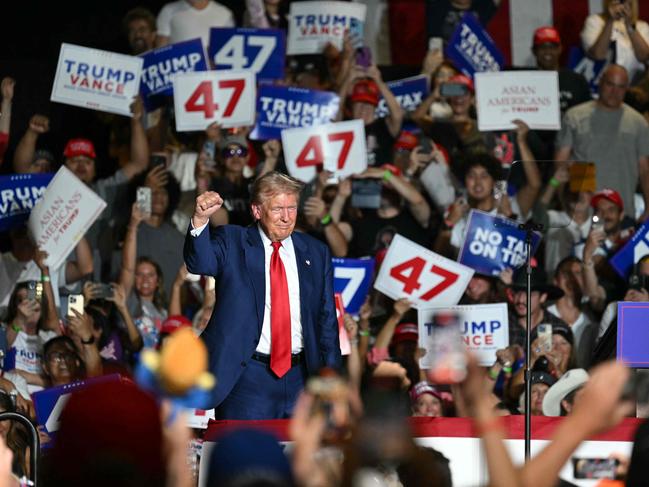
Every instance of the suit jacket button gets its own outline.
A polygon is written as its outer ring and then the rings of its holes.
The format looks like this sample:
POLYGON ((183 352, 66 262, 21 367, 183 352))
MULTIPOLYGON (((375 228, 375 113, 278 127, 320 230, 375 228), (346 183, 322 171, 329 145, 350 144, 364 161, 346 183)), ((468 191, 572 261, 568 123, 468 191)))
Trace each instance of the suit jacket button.
POLYGON ((246 367, 246 365, 247 365, 245 361, 242 361, 241 364, 242 367, 246 367))

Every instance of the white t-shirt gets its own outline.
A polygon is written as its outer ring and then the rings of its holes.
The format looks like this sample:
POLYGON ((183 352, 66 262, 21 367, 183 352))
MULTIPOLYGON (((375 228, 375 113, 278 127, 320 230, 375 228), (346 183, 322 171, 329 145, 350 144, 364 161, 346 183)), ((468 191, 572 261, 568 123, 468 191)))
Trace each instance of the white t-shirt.
POLYGON ((35 374, 42 374, 43 347, 46 342, 57 336, 53 331, 39 330, 38 335, 29 335, 21 330, 17 334, 4 362, 4 366, 6 370, 11 370, 16 369, 35 374))
MULTIPOLYGON (((644 64, 637 60, 624 22, 621 20, 614 21, 611 36, 611 41, 616 41, 616 64, 626 67, 629 77, 632 82, 636 75, 646 70, 644 64)), ((586 18, 581 34, 582 47, 586 51, 592 47, 595 43, 605 25, 605 20, 598 14, 593 14, 586 18)), ((636 24, 636 31, 644 38, 645 42, 649 43, 649 24, 639 19, 636 24)))
POLYGON ((203 9, 199 10, 192 7, 179 9, 170 17, 170 28, 169 32, 170 43, 176 43, 200 37, 205 48, 209 46, 210 29, 213 27, 234 27, 235 25, 233 14, 229 9, 210 0, 208 5, 203 9))

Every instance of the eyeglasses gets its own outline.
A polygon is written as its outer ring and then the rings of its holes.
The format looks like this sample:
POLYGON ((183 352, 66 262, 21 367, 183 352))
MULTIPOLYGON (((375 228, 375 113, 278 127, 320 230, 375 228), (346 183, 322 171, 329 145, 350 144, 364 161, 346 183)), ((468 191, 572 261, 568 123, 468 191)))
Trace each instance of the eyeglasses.
POLYGON ((231 148, 226 148, 221 151, 222 156, 223 158, 240 157, 245 157, 248 153, 248 149, 243 147, 229 147, 231 148))
POLYGON ((59 352, 53 352, 47 356, 48 362, 59 363, 73 361, 76 357, 76 355, 70 352, 63 353, 59 352))

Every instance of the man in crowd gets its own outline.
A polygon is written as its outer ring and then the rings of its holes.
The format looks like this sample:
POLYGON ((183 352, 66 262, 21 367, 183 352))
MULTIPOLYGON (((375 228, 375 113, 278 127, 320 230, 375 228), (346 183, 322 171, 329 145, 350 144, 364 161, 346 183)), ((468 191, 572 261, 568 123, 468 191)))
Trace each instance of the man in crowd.
POLYGON ((210 29, 214 27, 235 27, 234 18, 232 12, 222 5, 211 0, 178 0, 167 4, 162 8, 157 18, 157 47, 190 39, 201 37, 204 47, 207 48, 209 44, 210 29))
POLYGON ((570 109, 566 113, 556 141, 555 160, 560 161, 574 160, 579 161, 594 161, 596 165, 597 189, 607 186, 615 188, 621 195, 627 215, 636 218, 633 196, 639 180, 645 200, 645 212, 640 218, 643 222, 649 215, 649 126, 644 118, 636 111, 623 103, 629 84, 627 71, 619 65, 610 65, 603 73, 599 86, 599 99, 581 104, 570 109))
POLYGON ((140 6, 129 11, 123 19, 123 24, 131 50, 131 54, 138 55, 155 48, 156 34, 156 19, 150 11, 140 6))
POLYGON ((289 176, 276 172, 271 172, 256 180, 252 188, 251 209, 257 225, 246 227, 231 225, 219 226, 214 232, 208 228, 209 219, 224 203, 219 193, 209 191, 198 196, 190 227, 185 240, 185 261, 190 272, 215 277, 218 300, 209 323, 202 336, 210 352, 210 370, 218 377, 214 405, 219 407, 220 417, 228 419, 264 419, 289 417, 308 374, 316 373, 323 366, 339 368, 341 360, 335 308, 333 298, 333 275, 330 250, 325 245, 304 234, 293 232, 297 220, 298 198, 303 184, 289 176))

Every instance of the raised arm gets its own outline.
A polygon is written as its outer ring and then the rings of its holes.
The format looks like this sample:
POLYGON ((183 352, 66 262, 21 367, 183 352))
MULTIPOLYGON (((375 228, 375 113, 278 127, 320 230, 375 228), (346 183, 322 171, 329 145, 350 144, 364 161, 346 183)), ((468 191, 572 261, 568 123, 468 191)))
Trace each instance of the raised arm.
POLYGON ((49 118, 44 115, 35 114, 31 118, 27 129, 17 146, 14 155, 13 163, 14 167, 14 172, 19 173, 25 173, 29 172, 34 156, 37 141, 39 136, 49 131, 49 118))
POLYGON ((132 115, 131 122, 130 160, 122 169, 128 180, 130 180, 136 175, 142 172, 148 167, 149 161, 149 150, 146 132, 143 126, 142 121, 144 114, 144 109, 142 99, 137 95, 131 105, 131 111, 132 115))
POLYGON ((114 283, 113 286, 113 296, 106 299, 115 303, 115 307, 125 323, 131 351, 139 351, 143 346, 143 340, 135 324, 126 304, 126 298, 127 296, 124 289, 120 284, 114 283))
POLYGON ((387 85, 383 80, 380 72, 376 65, 372 65, 367 70, 367 74, 377 85, 381 94, 386 102, 388 110, 388 114, 386 117, 386 124, 391 135, 396 138, 400 133, 404 117, 404 112, 396 98, 387 85))
POLYGON ((0 95, 2 99, 0 103, 0 166, 4 159, 4 154, 6 150, 9 140, 11 120, 12 103, 14 92, 15 80, 9 77, 4 77, 0 83, 0 95))
POLYGON ((223 205, 223 200, 218 193, 212 191, 208 191, 203 193, 196 198, 195 208, 185 240, 184 247, 184 259, 189 272, 203 275, 216 276, 218 271, 218 266, 217 259, 215 255, 209 232, 206 228, 211 218, 223 205))
POLYGON ((65 264, 66 268, 65 272, 66 276, 66 283, 71 284, 76 282, 91 274, 94 269, 94 264, 91 247, 85 237, 80 240, 75 249, 76 261, 70 261, 65 264))
POLYGON ((519 191, 517 195, 517 199, 521 213, 520 217, 525 217, 533 206, 541 188, 541 176, 533 154, 528 144, 527 139, 529 132, 529 126, 521 120, 513 120, 517 127, 516 132, 517 141, 521 155, 523 168, 526 178, 526 184, 519 191))
POLYGON ((122 251, 122 261, 119 280, 119 284, 124 288, 125 295, 128 296, 130 293, 134 284, 137 249, 137 232, 139 225, 145 216, 141 211, 135 202, 132 207, 131 219, 128 225, 122 251))
POLYGON ((45 316, 44 324, 46 329, 54 332, 59 336, 61 333, 61 329, 59 325, 58 313, 56 307, 53 289, 51 283, 49 267, 45 263, 48 256, 47 252, 38 249, 34 258, 35 263, 39 268, 41 272, 41 279, 46 306, 43 312, 45 316))

